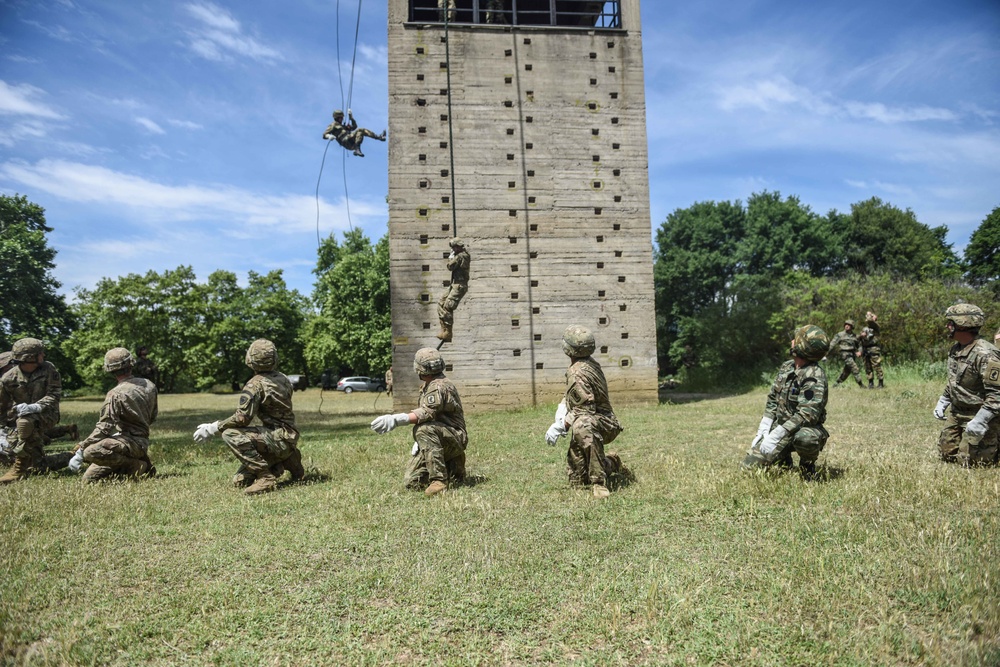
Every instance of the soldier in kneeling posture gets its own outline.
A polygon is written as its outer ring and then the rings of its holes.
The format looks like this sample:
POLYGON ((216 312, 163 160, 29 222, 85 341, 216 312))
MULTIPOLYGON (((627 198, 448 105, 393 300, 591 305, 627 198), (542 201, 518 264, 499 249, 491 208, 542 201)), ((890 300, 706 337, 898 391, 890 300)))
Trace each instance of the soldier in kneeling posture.
POLYGON ((449 485, 461 483, 465 476, 466 450, 468 439, 461 401, 456 386, 444 375, 445 363, 439 352, 432 348, 422 348, 415 353, 414 369, 423 383, 420 391, 418 407, 411 412, 383 415, 371 421, 371 429, 382 435, 404 424, 414 424, 413 431, 414 445, 404 478, 406 488, 417 489, 426 486, 425 494, 431 496, 445 491, 449 485))
POLYGON ((150 426, 158 415, 157 388, 152 381, 132 376, 133 358, 127 349, 119 347, 110 350, 105 354, 103 370, 115 376, 117 383, 107 394, 93 432, 78 445, 76 455, 70 465, 71 469, 78 470, 81 461, 90 464, 84 475, 84 481, 93 482, 116 476, 133 478, 156 473, 148 456, 150 426))
POLYGON ((277 480, 288 468, 294 481, 302 479, 305 473, 298 448, 299 432, 296 426, 292 403, 293 388, 288 378, 277 370, 278 357, 275 345, 267 339, 258 339, 251 344, 246 353, 245 362, 256 373, 242 389, 237 410, 232 416, 226 419, 200 425, 194 434, 195 442, 205 442, 221 431, 223 440, 241 463, 232 483, 239 487, 246 487, 245 493, 251 495, 272 491, 277 487, 277 480), (257 416, 263 425, 257 426, 249 425, 257 416))
POLYGON ((830 343, 826 333, 817 326, 807 325, 796 329, 790 349, 791 358, 780 366, 766 402, 765 410, 756 435, 742 465, 744 469, 764 468, 775 464, 787 467, 792 465, 792 452, 799 453, 799 467, 802 474, 808 478, 815 474, 815 462, 830 436, 824 427, 828 394, 828 382, 823 368, 816 363, 828 353, 830 343))

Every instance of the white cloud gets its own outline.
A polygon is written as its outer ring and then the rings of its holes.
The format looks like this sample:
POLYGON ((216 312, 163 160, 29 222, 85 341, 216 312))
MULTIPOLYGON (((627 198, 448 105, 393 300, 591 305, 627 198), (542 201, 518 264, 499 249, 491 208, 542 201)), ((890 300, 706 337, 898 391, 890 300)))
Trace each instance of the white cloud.
MULTIPOLYGON (((103 167, 68 161, 47 159, 33 165, 14 161, 0 163, 0 178, 76 203, 101 205, 129 209, 129 220, 155 225, 168 221, 173 224, 194 223, 196 227, 211 223, 221 234, 254 239, 275 230, 298 232, 314 230, 316 223, 316 201, 313 196, 295 194, 265 195, 232 186, 170 185, 154 182, 135 175, 122 173, 103 167)), ((342 201, 334 205, 320 199, 321 219, 328 228, 331 218, 336 229, 346 229, 348 225, 342 201)), ((351 213, 358 219, 385 215, 385 203, 376 201, 351 200, 351 213)))
POLYGON ((47 127, 44 122, 32 120, 26 120, 26 121, 14 123, 6 128, 0 128, 0 145, 8 147, 12 147, 17 143, 23 140, 41 138, 45 136, 47 127))
POLYGON ((47 105, 34 99, 44 94, 44 91, 28 84, 12 85, 0 79, 0 115, 21 115, 52 119, 62 119, 63 116, 47 105))
POLYGON ((168 119, 167 123, 178 128, 190 130, 198 130, 205 129, 203 125, 194 122, 176 119, 168 119))
POLYGON ((241 25, 228 11, 210 2, 185 4, 186 11, 200 23, 189 33, 191 49, 200 56, 207 59, 220 62, 232 60, 234 56, 243 57, 262 62, 278 61, 283 59, 279 51, 263 44, 253 37, 245 34, 241 25))
POLYGON ((151 133, 161 135, 165 134, 165 130, 159 125, 151 119, 144 117, 136 117, 134 121, 151 133))

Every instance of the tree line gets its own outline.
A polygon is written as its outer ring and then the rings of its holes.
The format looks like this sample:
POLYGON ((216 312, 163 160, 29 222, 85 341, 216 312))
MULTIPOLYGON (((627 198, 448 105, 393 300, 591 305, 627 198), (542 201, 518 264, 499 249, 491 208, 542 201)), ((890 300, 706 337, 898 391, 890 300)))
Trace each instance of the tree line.
MULTIPOLYGON (((991 212, 972 235, 961 259, 945 241, 946 227, 927 227, 912 213, 875 198, 853 204, 849 212, 815 213, 795 197, 764 191, 742 201, 699 202, 671 213, 655 232, 654 273, 660 375, 678 375, 690 384, 739 384, 752 381, 786 355, 789 335, 796 325, 811 322, 834 334, 848 317, 859 318, 869 309, 878 313, 888 363, 943 359, 947 346, 938 315, 956 300, 974 301, 991 315, 992 304, 1000 298, 1000 206, 991 212)), ((106 388, 111 382, 100 369, 104 351, 110 348, 147 346, 159 367, 163 391, 200 391, 240 385, 249 375, 242 358, 249 343, 260 336, 272 339, 280 350, 285 373, 306 372, 314 381, 328 368, 335 374, 381 374, 392 363, 388 238, 373 243, 359 229, 323 239, 318 250, 313 291, 308 297, 288 288, 281 271, 250 272, 244 287, 233 272, 218 270, 199 283, 191 267, 102 279, 92 288, 77 288, 70 303, 59 292, 61 285, 54 279, 55 252, 47 243, 48 226, 42 208, 21 196, 0 195, 0 349, 26 334, 43 338, 68 387, 106 388)))

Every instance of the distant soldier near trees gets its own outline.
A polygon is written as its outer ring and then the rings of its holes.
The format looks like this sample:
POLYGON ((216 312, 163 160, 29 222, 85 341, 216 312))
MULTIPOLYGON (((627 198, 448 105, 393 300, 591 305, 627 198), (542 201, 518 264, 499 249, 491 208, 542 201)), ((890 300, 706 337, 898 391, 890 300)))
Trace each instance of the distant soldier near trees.
POLYGON ((862 330, 859 336, 865 373, 868 380, 868 389, 874 389, 874 379, 877 375, 879 389, 884 388, 880 331, 880 327, 877 321, 877 315, 869 310, 866 314, 866 325, 862 330))
POLYGON ((136 351, 132 372, 134 376, 149 380, 159 387, 160 383, 159 370, 156 364, 148 358, 149 349, 145 346, 140 346, 136 351))
POLYGON ((859 341, 853 330, 855 325, 854 320, 848 319, 844 321, 844 327, 842 331, 838 332, 830 342, 830 349, 838 352, 844 367, 836 382, 836 387, 841 384, 852 374, 858 386, 863 388, 861 373, 855 358, 861 354, 859 341))

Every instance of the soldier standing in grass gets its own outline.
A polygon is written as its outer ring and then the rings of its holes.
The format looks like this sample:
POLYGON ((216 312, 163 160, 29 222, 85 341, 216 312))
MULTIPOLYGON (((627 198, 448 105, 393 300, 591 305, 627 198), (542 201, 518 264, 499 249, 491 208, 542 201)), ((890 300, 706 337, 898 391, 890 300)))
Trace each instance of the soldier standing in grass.
POLYGON ((792 451, 799 453, 799 471, 808 479, 815 474, 815 462, 830 436, 824 426, 829 385, 824 370, 818 364, 830 348, 829 339, 823 330, 811 324, 796 329, 790 348, 792 358, 780 366, 766 402, 764 414, 742 467, 748 470, 768 467, 775 464, 785 467, 792 466, 792 451))
POLYGON ((855 358, 861 354, 858 338, 853 332, 855 322, 848 318, 844 323, 843 331, 838 332, 830 342, 830 350, 837 350, 844 365, 842 372, 836 382, 837 386, 844 382, 849 374, 853 376, 859 387, 863 387, 860 370, 855 358))
POLYGON ((859 336, 859 340, 862 350, 865 374, 868 380, 868 389, 874 389, 874 379, 877 375, 879 389, 884 388, 880 334, 880 327, 877 321, 877 315, 869 310, 866 315, 866 325, 862 330, 859 336))
POLYGON ((194 434, 194 441, 205 442, 221 431, 222 438, 241 464, 233 479, 234 486, 245 487, 245 494, 252 495, 271 491, 277 488, 277 480, 288 468, 294 481, 302 479, 305 473, 298 448, 299 432, 296 426, 292 403, 293 388, 288 378, 277 370, 278 357, 275 345, 267 339, 257 339, 249 346, 245 359, 246 365, 255 371, 255 375, 244 385, 236 412, 227 419, 200 425, 194 434), (250 426, 256 416, 263 425, 250 426))
POLYGON ((984 311, 972 304, 956 304, 945 311, 949 336, 955 343, 949 352, 947 385, 934 410, 935 418, 947 421, 939 437, 940 457, 947 462, 957 462, 965 466, 997 463, 1000 438, 1000 420, 993 419, 1000 408, 1000 352, 994 345, 978 337, 985 318, 984 311))
POLYGON ((136 478, 156 473, 148 456, 150 426, 158 415, 157 386, 150 380, 133 376, 133 357, 127 349, 119 347, 108 351, 104 358, 103 370, 115 376, 117 384, 106 395, 99 418, 92 433, 77 446, 77 455, 70 464, 71 469, 78 470, 82 461, 90 464, 84 475, 84 482, 94 482, 112 477, 136 478))
POLYGON ((469 283, 471 258, 465 247, 464 241, 459 237, 454 237, 450 241, 451 252, 448 259, 447 267, 451 272, 451 279, 449 289, 440 299, 438 305, 439 320, 441 329, 437 337, 444 342, 451 342, 453 337, 454 312, 467 292, 469 283))
POLYGON ((133 373, 136 377, 143 378, 149 380, 158 386, 160 385, 159 370, 155 363, 148 358, 148 348, 145 346, 140 346, 136 352, 136 358, 134 358, 133 373))
POLYGON ((385 380, 386 390, 387 396, 391 396, 393 389, 393 373, 391 365, 390 368, 386 371, 385 376, 385 380))
POLYGON ((61 378, 54 365, 45 360, 44 344, 36 338, 23 338, 13 343, 12 356, 17 365, 0 378, 0 415, 6 423, 13 425, 9 432, 9 450, 14 456, 13 466, 0 478, 0 484, 8 484, 25 478, 32 474, 40 473, 65 467, 72 455, 68 452, 46 456, 43 449, 46 441, 45 431, 55 426, 59 420, 59 403, 62 395, 61 378))
POLYGON ((623 428, 618 421, 611 406, 606 379, 599 363, 591 356, 597 346, 593 334, 583 326, 573 325, 565 330, 562 344, 564 353, 571 359, 567 374, 567 391, 556 412, 555 421, 545 434, 546 443, 553 446, 562 435, 571 434, 567 454, 567 471, 571 485, 591 485, 594 497, 603 499, 611 495, 606 483, 609 477, 625 472, 620 457, 614 452, 605 453, 604 446, 614 441, 623 428))
POLYGON ((423 384, 420 391, 418 407, 408 413, 386 414, 373 420, 370 426, 376 433, 384 434, 404 424, 414 424, 413 431, 414 444, 404 478, 405 488, 418 489, 426 486, 425 495, 432 496, 445 491, 450 485, 459 484, 464 480, 468 438, 461 400, 456 387, 444 374, 445 363, 439 352, 432 348, 422 348, 415 353, 414 368, 423 384))

